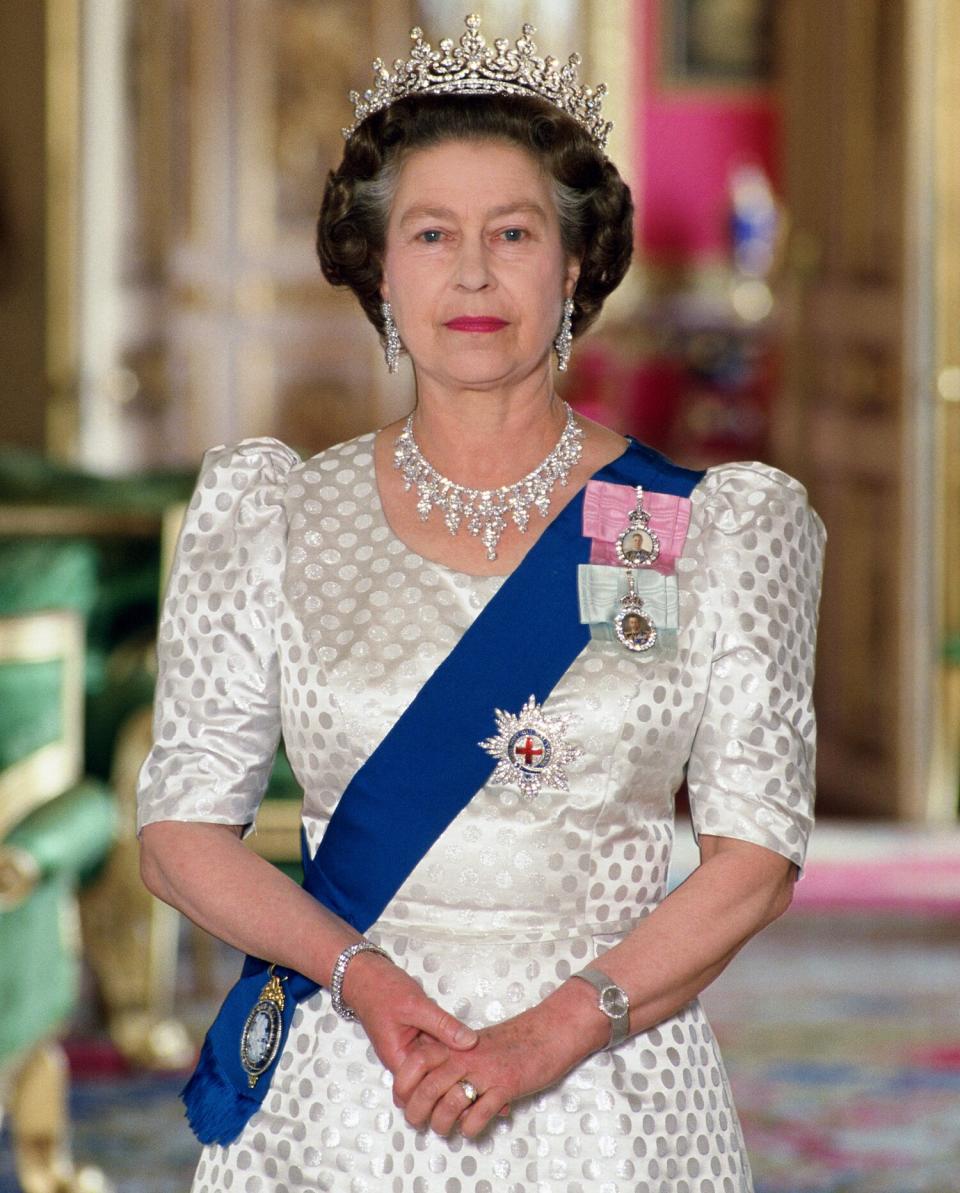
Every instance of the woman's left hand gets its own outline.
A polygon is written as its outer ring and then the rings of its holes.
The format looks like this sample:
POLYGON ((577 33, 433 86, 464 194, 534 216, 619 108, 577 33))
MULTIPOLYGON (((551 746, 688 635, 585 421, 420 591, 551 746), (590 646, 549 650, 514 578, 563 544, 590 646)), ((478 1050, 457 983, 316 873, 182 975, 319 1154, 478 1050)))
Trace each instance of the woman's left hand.
POLYGON ((440 1135, 447 1135, 456 1123, 464 1135, 471 1138, 481 1133, 494 1117, 507 1110, 512 1102, 554 1085, 578 1063, 603 1046, 609 1036, 609 1024, 597 1010, 595 997, 586 983, 570 982, 557 989, 545 1002, 497 1025, 480 1030, 477 1046, 462 1054, 442 1050, 430 1039, 421 1039, 394 1076, 394 1102, 405 1111, 406 1120, 417 1129, 429 1126, 440 1135), (468 1079, 480 1093, 477 1101, 470 1105, 459 1081, 468 1079))

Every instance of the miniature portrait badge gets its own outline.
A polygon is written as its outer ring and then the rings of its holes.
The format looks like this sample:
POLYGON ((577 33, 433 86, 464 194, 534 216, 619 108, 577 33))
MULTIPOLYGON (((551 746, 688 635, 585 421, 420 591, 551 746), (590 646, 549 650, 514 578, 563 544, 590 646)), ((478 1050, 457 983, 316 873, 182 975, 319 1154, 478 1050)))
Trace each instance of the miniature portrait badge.
POLYGON ((627 527, 616 541, 615 547, 618 558, 625 567, 633 568, 650 566, 659 558, 661 546, 658 536, 649 529, 650 519, 649 513, 643 508, 643 488, 637 485, 637 507, 630 513, 627 527))
POLYGON ((547 716, 532 694, 517 715, 495 710, 498 734, 479 743, 486 752, 496 759, 498 764, 493 773, 492 782, 506 784, 516 783, 525 799, 535 798, 544 785, 568 791, 566 767, 582 755, 582 749, 565 741, 570 720, 563 716, 547 716))
POLYGON ((657 643, 657 631, 654 621, 644 611, 644 602, 636 591, 634 576, 637 568, 650 566, 659 558, 661 546, 658 536, 651 530, 649 513, 643 508, 643 488, 637 485, 636 509, 630 512, 627 526, 616 542, 616 554, 627 570, 628 592, 620 601, 621 608, 614 619, 614 628, 618 641, 631 652, 642 653, 651 649, 657 643))
MULTIPOLYGON (((635 652, 644 652, 652 648, 657 643, 657 630, 654 622, 643 610, 643 602, 635 593, 631 592, 621 600, 621 609, 614 621, 614 627, 617 638, 624 647, 635 652)), ((632 572, 630 580, 632 590, 632 572)))
POLYGON ((241 1034, 240 1052, 241 1064, 248 1076, 248 1082, 250 1089, 255 1086, 259 1077, 269 1068, 276 1056, 282 1032, 282 1013, 285 1003, 281 979, 274 974, 274 965, 270 965, 269 979, 261 991, 259 999, 247 1016, 241 1034))

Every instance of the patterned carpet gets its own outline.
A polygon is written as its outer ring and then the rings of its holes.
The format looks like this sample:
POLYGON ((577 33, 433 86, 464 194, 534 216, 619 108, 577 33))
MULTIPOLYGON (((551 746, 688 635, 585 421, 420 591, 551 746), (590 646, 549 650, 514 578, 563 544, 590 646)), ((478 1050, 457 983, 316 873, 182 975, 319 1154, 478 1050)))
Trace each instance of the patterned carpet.
MULTIPOLYGON (((931 876, 920 865, 910 891, 923 891, 922 898, 904 899, 899 912, 884 897, 873 900, 857 867, 869 863, 869 848, 847 870, 848 896, 820 882, 813 859, 792 912, 756 939, 703 997, 723 1048, 754 1167, 756 1193, 960 1193, 960 928, 954 910, 960 879, 960 850, 954 851, 952 879, 945 884, 941 867, 931 876)), ((120 1193, 187 1193, 196 1153, 175 1094, 183 1079, 131 1075, 101 1061, 110 1054, 96 1038, 74 1042, 74 1062, 89 1075, 74 1082, 75 1151, 82 1160, 102 1165, 120 1193)), ((6 1136, 0 1135, 0 1193, 17 1193, 6 1136)), ((829 838, 821 848, 821 874, 832 864, 829 838)), ((873 841, 875 858, 885 852, 873 841)))
POLYGON ((703 998, 724 1051, 755 1172, 757 1193, 960 1193, 960 933, 953 922, 885 917, 813 915, 797 911, 756 940, 703 998))

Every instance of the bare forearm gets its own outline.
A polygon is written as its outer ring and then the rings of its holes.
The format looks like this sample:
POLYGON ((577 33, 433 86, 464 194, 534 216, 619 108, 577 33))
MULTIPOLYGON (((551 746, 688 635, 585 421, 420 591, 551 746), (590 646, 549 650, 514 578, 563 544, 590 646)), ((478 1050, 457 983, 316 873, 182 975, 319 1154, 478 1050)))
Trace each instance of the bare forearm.
MULTIPOLYGON (((765 849, 741 841, 704 837, 701 842, 701 865, 687 881, 600 960, 597 966, 628 993, 631 1006, 630 1030, 634 1033, 647 1029, 683 1008, 718 974, 747 940, 781 913, 789 903, 793 877, 792 864, 765 849)), ((570 978, 537 1005, 480 1032, 476 1050, 455 1057, 423 1043, 410 1050, 395 1074, 394 1097, 411 1125, 447 1132, 456 1120, 468 1138, 480 1133, 504 1105, 554 1085, 591 1053, 603 1048, 610 1039, 610 1023, 597 1007, 596 991, 586 982, 570 978), (450 1090, 466 1076, 482 1094, 465 1113, 462 1095, 451 1101, 450 1090)))
MULTIPOLYGON (((747 939, 787 907, 792 879, 792 865, 771 852, 742 842, 703 838, 701 867, 613 949, 601 956, 598 966, 630 994, 632 1032, 644 1031, 682 1008, 717 975, 747 939)), ((588 983, 571 978, 538 1005, 482 1031, 475 1051, 454 1057, 424 1045, 410 1051, 395 1075, 394 1096, 411 1124, 420 1128, 428 1123, 445 1134, 459 1114, 460 1129, 470 1137, 482 1130, 502 1106, 551 1086, 593 1052, 606 1046, 611 1026, 597 1006, 596 993, 588 983), (449 1091, 466 1075, 482 1093, 476 1103, 464 1113, 462 1096, 452 1100, 449 1091)))
MULTIPOLYGON (((297 970, 321 985, 328 986, 335 961, 344 948, 360 939, 356 931, 322 906, 285 875, 241 844, 238 826, 168 821, 145 826, 142 836, 142 872, 147 886, 159 897, 220 938, 253 955, 297 970)), ((381 1062, 395 1074, 414 1042, 424 1035, 444 1051, 470 1049, 476 1044, 477 1035, 424 995, 419 985, 400 968, 376 953, 365 951, 355 956, 348 966, 342 992, 346 1004, 355 1010, 381 1062)))
POLYGON ((242 951, 295 969, 321 984, 328 985, 336 956, 359 937, 354 929, 327 910, 278 869, 248 849, 231 826, 167 821, 145 826, 141 839, 143 879, 153 893, 209 932, 242 951))
MULTIPOLYGON (((645 1030, 680 1010, 714 980, 749 939, 779 915, 789 904, 794 872, 792 864, 760 847, 716 839, 705 843, 703 862, 693 874, 598 962, 598 966, 629 994, 631 1006, 630 1032, 645 1030)), ((585 1041, 600 1047, 609 1030, 596 1008, 596 995, 585 982, 566 982, 543 1004, 561 1020, 574 1016, 583 1029, 585 1041)))

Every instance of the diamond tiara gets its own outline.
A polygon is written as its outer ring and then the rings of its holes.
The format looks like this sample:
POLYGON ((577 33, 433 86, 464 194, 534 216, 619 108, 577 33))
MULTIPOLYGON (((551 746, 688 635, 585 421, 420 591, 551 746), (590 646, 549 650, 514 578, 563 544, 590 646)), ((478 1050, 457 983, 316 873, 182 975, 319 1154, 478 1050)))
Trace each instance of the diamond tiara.
POLYGON ((540 58, 532 38, 534 27, 525 23, 513 49, 506 38, 497 38, 490 48, 479 30, 481 19, 476 13, 465 17, 466 30, 456 46, 452 39, 443 39, 435 51, 425 39, 419 26, 411 30, 413 45, 409 60, 396 59, 391 72, 380 58, 373 61, 374 85, 362 94, 352 90, 349 95, 355 111, 354 125, 341 131, 347 140, 368 116, 407 96, 415 94, 507 94, 540 96, 573 118, 585 129, 599 149, 604 150, 613 124, 602 117, 601 105, 607 90, 605 83, 592 88, 579 83, 578 74, 582 59, 578 53, 571 54, 565 65, 552 56, 540 58))

